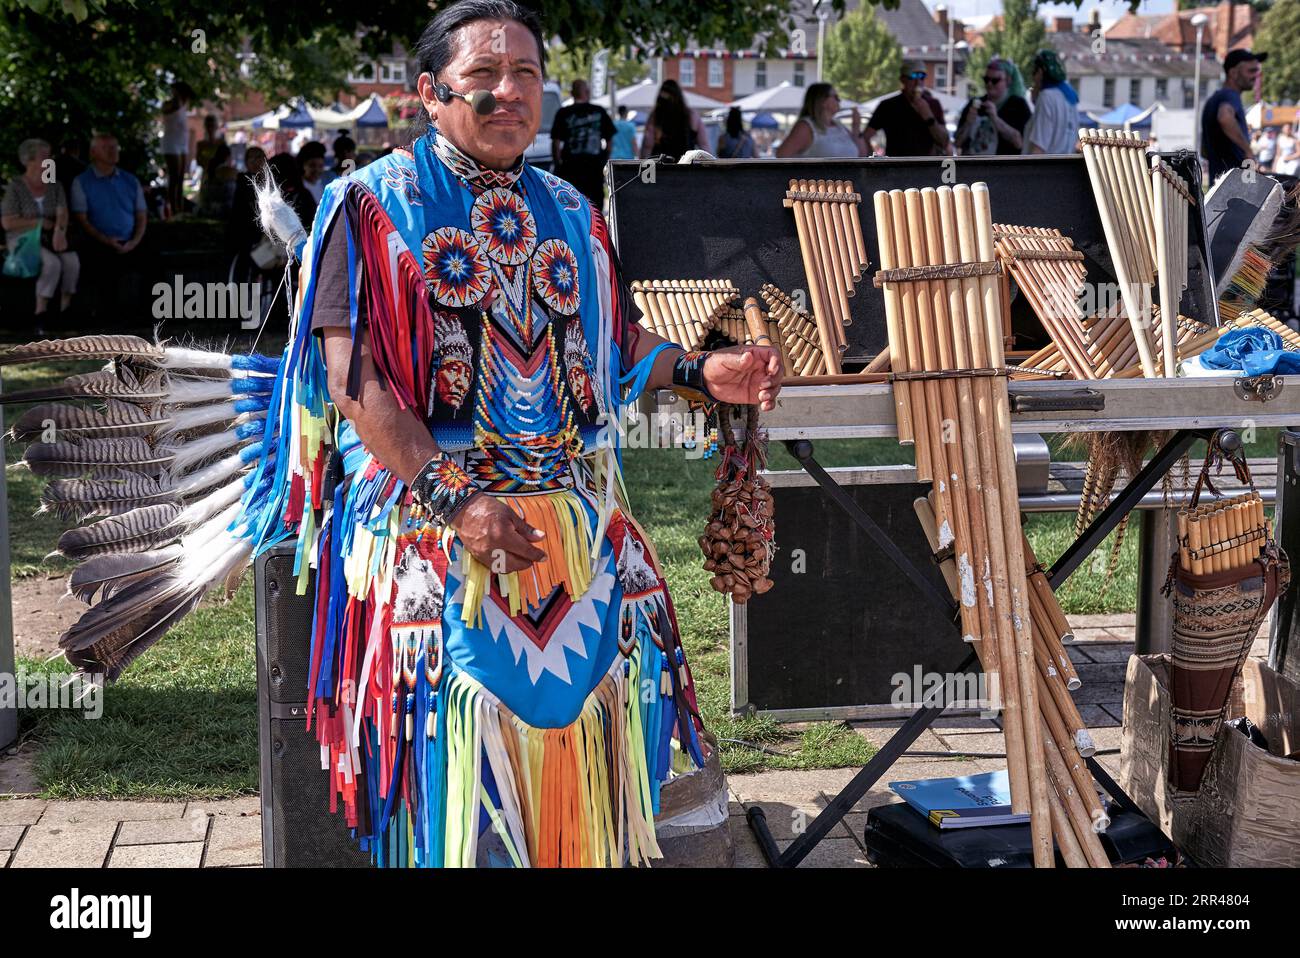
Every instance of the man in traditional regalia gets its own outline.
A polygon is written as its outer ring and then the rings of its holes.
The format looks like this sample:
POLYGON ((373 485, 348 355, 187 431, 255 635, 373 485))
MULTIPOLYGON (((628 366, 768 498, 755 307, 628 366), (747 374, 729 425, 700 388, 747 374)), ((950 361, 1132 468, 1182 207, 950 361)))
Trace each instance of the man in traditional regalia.
POLYGON ((285 521, 300 525, 299 550, 319 576, 312 655, 313 718, 344 813, 382 865, 620 865, 658 856, 653 824, 661 784, 703 765, 707 748, 674 611, 651 543, 628 510, 620 475, 619 437, 625 404, 646 388, 677 388, 698 399, 772 407, 782 378, 779 351, 758 345, 689 354, 638 326, 604 219, 572 185, 521 161, 540 124, 545 52, 536 16, 508 0, 463 0, 439 12, 418 43, 419 91, 431 128, 412 145, 328 186, 307 245, 285 392, 295 406, 288 426, 285 521))

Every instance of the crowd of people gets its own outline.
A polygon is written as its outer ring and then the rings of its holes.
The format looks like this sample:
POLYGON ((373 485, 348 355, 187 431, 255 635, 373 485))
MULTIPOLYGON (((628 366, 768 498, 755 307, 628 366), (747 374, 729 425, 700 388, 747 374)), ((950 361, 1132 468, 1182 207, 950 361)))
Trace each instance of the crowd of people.
POLYGON ((816 82, 807 88, 802 110, 793 128, 775 151, 780 158, 873 156, 878 153, 892 157, 951 155, 996 155, 1073 153, 1079 124, 1077 93, 1069 83, 1063 63, 1053 49, 1043 49, 1035 55, 1032 73, 1032 108, 1022 74, 1014 62, 997 56, 990 60, 983 73, 984 95, 971 98, 959 112, 955 134, 950 136, 941 103, 925 86, 927 71, 922 61, 906 60, 901 64, 898 93, 881 100, 865 123, 856 108, 852 110, 847 128, 837 117, 842 105, 833 84, 816 82))
MULTIPOLYGON (((90 142, 87 163, 77 142, 61 143, 56 157, 49 142, 34 137, 21 143, 17 156, 22 172, 5 185, 0 219, 7 245, 6 275, 34 279, 36 327, 56 302, 65 311, 80 288, 111 277, 111 295, 86 297, 91 311, 122 303, 137 272, 151 212, 161 219, 192 213, 222 222, 233 279, 248 280, 266 272, 253 182, 268 170, 304 223, 309 226, 328 182, 388 152, 358 154, 357 144, 344 130, 329 146, 318 140, 302 141, 295 155, 285 151, 270 156, 259 145, 226 142, 216 115, 207 115, 191 155, 188 121, 196 93, 184 82, 176 82, 160 113, 162 174, 148 189, 119 163, 120 145, 110 132, 97 133, 90 142), (186 195, 186 176, 198 169, 197 189, 186 195)), ((866 121, 855 107, 842 122, 841 101, 833 84, 820 82, 808 86, 799 116, 773 152, 778 158, 968 155, 1062 154, 1075 152, 1079 122, 1078 97, 1056 52, 1045 48, 1035 55, 1028 84, 1014 61, 997 56, 989 61, 980 77, 985 93, 970 98, 959 112, 951 134, 940 102, 926 86, 925 63, 906 59, 901 66, 898 92, 880 101, 866 121)), ((625 105, 614 116, 592 101, 586 80, 572 83, 572 102, 557 111, 551 129, 553 170, 588 196, 598 208, 604 205, 604 169, 608 159, 679 158, 696 149, 724 159, 753 159, 765 156, 737 106, 730 109, 714 140, 699 113, 689 107, 679 83, 669 78, 662 83, 640 134, 625 105)), ((1250 134, 1240 93, 1254 87, 1266 54, 1233 49, 1224 60, 1224 85, 1208 98, 1201 113, 1201 144, 1212 182, 1226 170, 1253 161, 1262 171, 1294 176, 1300 171, 1300 137, 1290 123, 1250 134)))
MULTIPOLYGON (((327 182, 383 154, 358 154, 356 142, 343 131, 328 147, 320 141, 307 141, 294 156, 286 151, 269 157, 261 146, 240 143, 238 151, 224 138, 216 115, 204 118, 204 133, 190 150, 187 116, 195 94, 185 83, 177 82, 161 112, 161 167, 154 182, 147 184, 119 165, 121 149, 115 134, 99 131, 89 140, 88 163, 82 159, 82 144, 74 139, 61 144, 56 158, 49 142, 35 137, 24 140, 16 151, 21 173, 5 182, 0 209, 0 225, 6 241, 4 276, 35 281, 32 311, 38 336, 53 309, 66 313, 76 299, 90 321, 139 307, 150 221, 190 216, 219 221, 230 265, 227 278, 239 281, 259 280, 269 271, 257 252, 264 239, 258 220, 254 183, 268 168, 305 225, 309 227, 327 182), (186 192, 186 179, 197 166, 197 189, 186 192)), ((272 257, 271 266, 278 271, 280 262, 272 257)))

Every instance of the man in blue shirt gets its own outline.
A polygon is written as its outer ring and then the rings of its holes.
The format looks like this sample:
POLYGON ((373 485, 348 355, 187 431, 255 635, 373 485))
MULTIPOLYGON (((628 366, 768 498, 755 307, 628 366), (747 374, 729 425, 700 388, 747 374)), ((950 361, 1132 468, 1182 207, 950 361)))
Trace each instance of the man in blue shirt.
POLYGON ((144 236, 147 220, 147 209, 141 184, 131 173, 117 168, 120 145, 112 134, 97 134, 91 142, 91 165, 73 181, 70 204, 72 212, 82 227, 91 238, 113 252, 125 254, 136 248, 144 236))
POLYGON ((1253 89, 1261 71, 1261 63, 1268 57, 1267 53, 1257 54, 1247 49, 1233 49, 1224 59, 1225 84, 1205 101, 1201 117, 1201 149, 1208 162, 1211 184, 1229 170, 1254 160, 1241 95, 1243 91, 1253 89))
POLYGON ((91 165, 72 182, 70 209, 88 239, 81 250, 84 274, 95 291, 86 298, 93 313, 101 309, 121 311, 138 308, 139 262, 135 252, 144 238, 147 221, 147 208, 141 184, 134 175, 117 167, 119 156, 118 140, 110 133, 99 133, 92 139, 90 151, 91 165))

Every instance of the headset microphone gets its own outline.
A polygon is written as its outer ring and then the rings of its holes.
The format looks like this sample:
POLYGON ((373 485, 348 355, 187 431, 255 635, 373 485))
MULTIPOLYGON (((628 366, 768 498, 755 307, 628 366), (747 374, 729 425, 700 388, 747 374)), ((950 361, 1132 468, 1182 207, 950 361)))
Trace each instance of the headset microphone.
POLYGON ((449 103, 453 97, 465 100, 474 110, 477 114, 485 116, 490 115, 495 109, 497 101, 491 91, 479 90, 469 94, 461 93, 451 90, 447 84, 440 82, 435 84, 434 92, 437 99, 443 103, 449 103))

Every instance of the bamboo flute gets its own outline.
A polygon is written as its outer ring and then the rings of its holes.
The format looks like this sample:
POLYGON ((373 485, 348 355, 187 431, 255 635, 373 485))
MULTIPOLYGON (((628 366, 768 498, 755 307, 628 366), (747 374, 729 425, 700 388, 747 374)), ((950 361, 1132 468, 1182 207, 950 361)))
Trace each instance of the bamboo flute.
MULTIPOLYGON (((956 408, 952 421, 956 440, 942 443, 948 450, 955 495, 965 495, 967 501, 959 511, 969 531, 969 539, 959 534, 959 540, 970 543, 967 571, 963 573, 959 555, 958 572, 968 575, 976 606, 981 636, 989 634, 996 626, 994 619, 991 574, 985 572, 983 559, 988 556, 988 530, 984 513, 978 441, 970 426, 975 420, 975 408, 970 377, 942 380, 946 409, 956 408)), ((947 279, 929 283, 933 297, 939 344, 939 362, 942 369, 972 369, 962 290, 956 279, 947 279)), ((930 188, 921 190, 921 203, 926 221, 920 265, 950 265, 960 263, 960 251, 956 236, 956 213, 950 189, 942 194, 930 188)))
MULTIPOLYGON (((813 316, 817 326, 826 368, 832 374, 840 373, 838 342, 832 327, 833 319, 829 305, 824 295, 820 279, 822 272, 817 243, 814 234, 815 227, 802 201, 786 199, 786 204, 793 209, 805 274, 813 304, 813 316)), ((790 180, 791 192, 801 191, 801 181, 790 180)))
MULTIPOLYGON (((919 352, 913 318, 908 318, 912 311, 910 297, 904 297, 895 283, 883 284, 890 356, 890 370, 895 373, 913 371, 913 356, 919 352)), ((893 392, 900 445, 913 445, 919 481, 928 481, 931 477, 928 461, 928 446, 926 442, 915 442, 916 433, 924 431, 924 410, 913 410, 920 400, 915 381, 895 381, 893 392)), ((885 270, 897 268, 898 262, 893 245, 895 233, 893 194, 880 191, 873 198, 878 235, 881 268, 885 270)))
POLYGON ((1102 147, 1084 130, 1081 136, 1083 151, 1103 225, 1103 229, 1116 271, 1118 283, 1144 373, 1148 378, 1156 378, 1157 373, 1147 331, 1147 320, 1137 286, 1137 277, 1132 275, 1130 265, 1137 267, 1134 237, 1130 236, 1131 224, 1124 212, 1125 201, 1116 181, 1118 177, 1110 154, 1114 151, 1102 147))
MULTIPOLYGON (((991 528, 991 533, 1000 528, 1004 536, 990 534, 995 560, 998 555, 996 540, 1004 538, 1004 555, 1010 584, 1015 654, 1014 674, 1018 676, 1021 714, 1032 717, 1036 712, 1037 690, 1033 675, 1033 648, 1021 532, 1015 467, 1011 441, 1011 427, 1006 378, 992 376, 995 424, 1001 441, 994 443, 998 467, 983 479, 994 480, 1001 499, 1004 522, 991 528)), ((1041 762, 1043 747, 1040 722, 1023 721, 1024 747, 1027 759, 1032 807, 1039 811, 1030 818, 1036 865, 1050 868, 1052 861, 1050 817, 1047 811, 1047 784, 1041 762)), ((995 263, 988 186, 978 182, 966 190, 956 187, 959 232, 974 232, 979 262, 995 263), (966 207, 967 195, 972 205, 966 207)), ((1001 307, 995 278, 986 274, 980 278, 990 368, 1001 369, 1005 366, 1002 348, 1001 307)))

